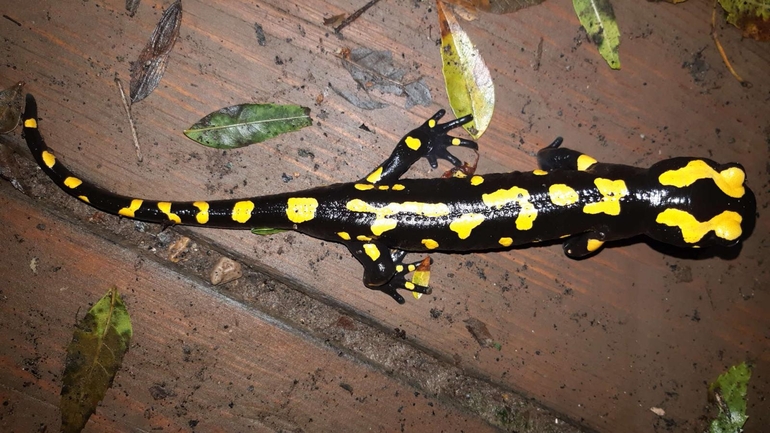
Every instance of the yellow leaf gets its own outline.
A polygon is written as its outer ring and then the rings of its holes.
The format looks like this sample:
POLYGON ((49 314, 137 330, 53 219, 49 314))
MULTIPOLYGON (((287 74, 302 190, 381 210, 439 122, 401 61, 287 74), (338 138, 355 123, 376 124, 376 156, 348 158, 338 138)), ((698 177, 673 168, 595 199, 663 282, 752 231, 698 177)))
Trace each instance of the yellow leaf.
POLYGON ((452 110, 457 118, 470 114, 474 115, 472 121, 463 126, 474 139, 478 139, 486 130, 491 120, 494 109, 495 98, 494 87, 490 73, 479 52, 473 45, 470 39, 460 26, 451 11, 444 8, 441 1, 437 0, 437 9, 441 32, 441 53, 443 65, 443 71, 448 97, 452 110))

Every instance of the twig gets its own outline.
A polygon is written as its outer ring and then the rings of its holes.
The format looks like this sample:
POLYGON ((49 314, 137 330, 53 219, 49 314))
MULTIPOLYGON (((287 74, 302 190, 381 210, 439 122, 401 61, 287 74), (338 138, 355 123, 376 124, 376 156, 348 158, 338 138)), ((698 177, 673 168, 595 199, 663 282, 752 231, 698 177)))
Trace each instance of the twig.
POLYGON ((366 4, 362 7, 353 13, 345 19, 336 27, 334 29, 335 34, 339 34, 342 29, 351 23, 355 20, 367 10, 374 5, 380 1, 378 0, 371 0, 366 4))
POLYGON ((716 22, 717 0, 714 0, 714 7, 712 12, 711 33, 712 37, 719 52, 722 58, 724 63, 733 76, 739 81, 742 86, 748 88, 752 87, 752 83, 743 79, 732 66, 723 47, 718 39, 716 28, 716 22))
POLYGON ((137 134, 134 123, 131 113, 129 104, 121 82, 120 78, 116 75, 114 79, 120 93, 124 108, 126 112, 130 127, 132 135, 138 161, 142 163, 143 159, 140 147, 137 134))

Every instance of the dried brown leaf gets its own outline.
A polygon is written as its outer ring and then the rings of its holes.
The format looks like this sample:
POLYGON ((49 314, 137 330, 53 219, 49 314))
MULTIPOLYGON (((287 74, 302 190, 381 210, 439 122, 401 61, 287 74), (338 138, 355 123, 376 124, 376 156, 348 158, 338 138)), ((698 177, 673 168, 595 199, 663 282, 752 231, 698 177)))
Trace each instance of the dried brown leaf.
POLYGON ((182 12, 181 0, 177 0, 163 14, 150 39, 137 60, 131 66, 131 77, 130 88, 131 102, 136 103, 148 96, 158 85, 165 71, 168 57, 179 34, 179 29, 181 24, 182 12))
POLYGON ((24 82, 18 82, 18 83, 10 87, 0 91, 0 133, 6 133, 15 129, 20 120, 21 113, 22 93, 24 82))

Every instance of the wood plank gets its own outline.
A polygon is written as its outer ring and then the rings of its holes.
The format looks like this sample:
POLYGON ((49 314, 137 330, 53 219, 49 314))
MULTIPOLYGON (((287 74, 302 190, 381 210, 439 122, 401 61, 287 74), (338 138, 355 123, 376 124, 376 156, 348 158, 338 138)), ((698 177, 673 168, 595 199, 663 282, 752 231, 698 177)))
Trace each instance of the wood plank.
POLYGON ((0 308, 0 398, 4 403, 0 413, 0 429, 9 432, 56 430, 59 422, 58 404, 65 353, 77 318, 111 286, 117 284, 132 317, 134 334, 129 351, 111 389, 92 418, 86 431, 247 431, 358 431, 435 430, 495 431, 483 421, 415 390, 276 321, 214 292, 201 283, 174 272, 137 253, 110 242, 40 209, 4 182, 0 187, 0 238, 6 247, 0 266, 3 286, 0 308))
MULTIPOLYGON (((174 50, 164 82, 151 97, 134 107, 146 160, 136 164, 112 77, 115 71, 127 78, 128 61, 137 57, 162 8, 143 3, 135 18, 127 18, 119 1, 69 5, 30 0, 12 11, 22 26, 8 25, 1 28, 14 67, 1 70, 6 82, 24 79, 41 104, 43 134, 65 163, 89 179, 123 193, 175 199, 220 198, 290 190, 359 178, 383 159, 401 135, 446 103, 441 82, 434 11, 425 4, 383 1, 337 38, 320 24, 323 18, 358 7, 352 2, 186 2, 182 38, 174 50), (291 136, 232 152, 206 152, 178 132, 214 108, 249 100, 298 103, 312 107, 316 125, 291 136), (393 50, 394 57, 425 76, 437 103, 405 112, 402 99, 377 95, 392 105, 387 109, 364 113, 348 105, 328 87, 354 88, 334 52, 356 46, 393 50), (266 47, 256 45, 253 22, 261 23, 269 39, 266 47), (358 129, 365 123, 374 133, 358 129)), ((751 423, 767 424, 768 360, 768 276, 765 265, 770 222, 760 217, 756 230, 735 259, 671 257, 639 241, 607 250, 587 261, 568 261, 556 245, 484 255, 434 255, 433 295, 400 307, 385 297, 361 288, 359 266, 342 247, 290 234, 256 239, 247 233, 195 229, 195 235, 314 296, 390 329, 403 329, 414 345, 455 363, 469 374, 537 400, 564 415, 598 431, 644 431, 673 424, 680 429, 699 427, 706 403, 704 383, 735 362, 750 359, 758 365, 750 396, 751 423), (502 350, 480 349, 463 322, 471 317, 484 321, 502 350), (665 419, 652 414, 649 407, 665 408, 665 419)), ((498 97, 493 126, 481 140, 480 173, 533 168, 533 152, 559 134, 569 145, 605 161, 649 165, 661 158, 688 154, 744 163, 761 210, 767 206, 769 128, 765 97, 769 92, 770 48, 744 39, 726 27, 721 40, 754 88, 744 89, 725 72, 709 36, 710 4, 691 2, 676 6, 627 1, 614 5, 624 33, 621 72, 610 72, 581 33, 569 1, 558 1, 504 16, 483 15, 479 21, 464 24, 493 71, 498 97), (541 37, 544 51, 538 71, 532 68, 541 37)), ((409 176, 436 176, 420 163, 409 176)))

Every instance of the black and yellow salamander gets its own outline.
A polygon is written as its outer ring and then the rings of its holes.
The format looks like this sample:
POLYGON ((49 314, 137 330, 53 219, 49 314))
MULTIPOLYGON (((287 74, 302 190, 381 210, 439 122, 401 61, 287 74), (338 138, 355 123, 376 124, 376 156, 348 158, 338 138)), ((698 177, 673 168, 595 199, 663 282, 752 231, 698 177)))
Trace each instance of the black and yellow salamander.
POLYGON ((416 161, 425 157, 434 168, 440 157, 459 167, 462 163, 447 150, 456 145, 477 150, 477 143, 447 135, 449 131, 471 120, 470 116, 439 124, 443 109, 401 139, 390 156, 363 179, 295 192, 241 199, 183 202, 150 200, 118 195, 96 186, 66 169, 47 147, 37 127, 36 100, 28 94, 24 116, 24 136, 37 163, 64 191, 99 210, 142 221, 238 229, 285 229, 344 244, 364 268, 363 283, 370 289, 382 291, 401 304, 405 299, 396 291, 405 289, 414 293, 430 293, 428 286, 430 259, 408 264, 402 262, 407 251, 467 252, 500 249, 517 245, 564 238, 564 251, 568 257, 581 258, 597 251, 606 242, 643 234, 665 243, 685 247, 728 246, 736 244, 754 226, 756 207, 754 195, 745 185, 745 170, 737 163, 720 164, 705 158, 680 157, 663 160, 646 169, 623 165, 602 163, 584 154, 561 147, 561 138, 538 152, 539 170, 430 179, 400 179, 416 161))

